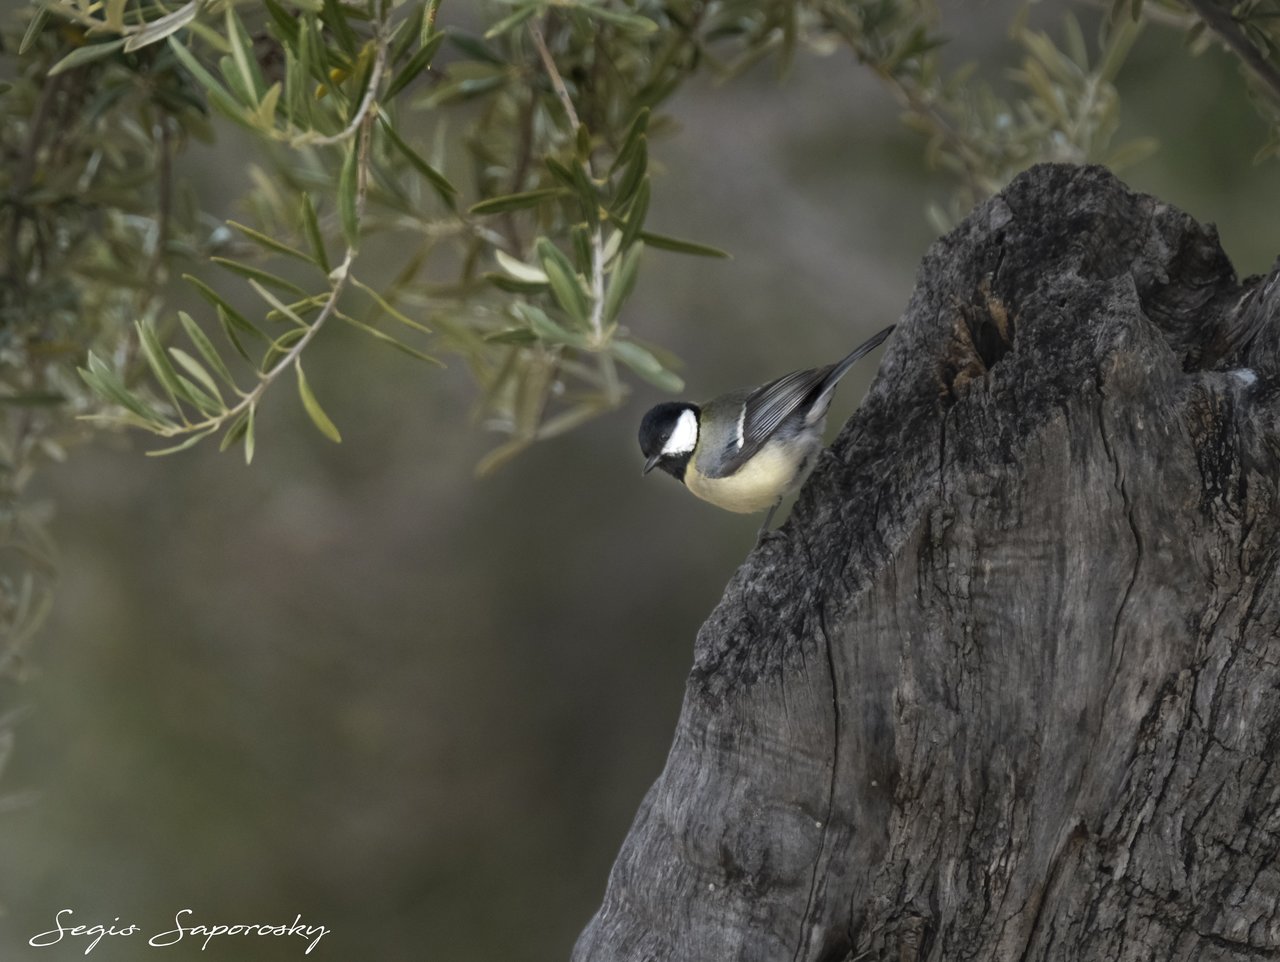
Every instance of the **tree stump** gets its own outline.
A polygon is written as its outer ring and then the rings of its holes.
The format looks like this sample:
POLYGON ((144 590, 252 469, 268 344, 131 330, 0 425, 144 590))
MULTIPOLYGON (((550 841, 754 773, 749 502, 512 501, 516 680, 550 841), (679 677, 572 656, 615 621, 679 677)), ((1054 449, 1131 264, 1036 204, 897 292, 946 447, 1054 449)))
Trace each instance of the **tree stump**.
POLYGON ((575 962, 1082 960, 1280 959, 1280 586, 1274 578, 1280 546, 1277 273, 1239 282, 1212 229, 1095 167, 1041 165, 1025 173, 929 250, 909 305, 868 395, 808 484, 782 533, 750 554, 696 639, 695 660, 668 762, 644 801, 611 873, 602 906, 576 943, 575 962))

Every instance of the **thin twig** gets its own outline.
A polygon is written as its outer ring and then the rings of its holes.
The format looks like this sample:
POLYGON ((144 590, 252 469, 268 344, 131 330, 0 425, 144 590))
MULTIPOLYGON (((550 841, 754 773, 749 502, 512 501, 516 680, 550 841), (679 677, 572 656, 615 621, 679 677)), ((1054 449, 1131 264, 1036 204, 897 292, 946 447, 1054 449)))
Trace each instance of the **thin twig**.
POLYGON ((591 294, 593 301, 589 321, 598 345, 603 346, 604 341, 603 322, 604 295, 603 232, 598 219, 591 236, 592 254, 592 275, 591 279, 592 289, 591 294))
POLYGON ((1265 57, 1249 39, 1229 8, 1221 6, 1214 0, 1187 0, 1188 4, 1204 22, 1253 72, 1258 79, 1268 87, 1273 99, 1280 101, 1280 69, 1265 57))
POLYGON ((927 119, 963 164, 965 181, 976 202, 985 199, 992 191, 983 183, 980 163, 975 160, 975 152, 969 140, 959 132, 938 108, 921 95, 918 89, 902 80, 878 64, 871 64, 871 68, 887 85, 896 90, 906 106, 919 116, 927 119))
POLYGON ((41 91, 28 127, 27 137, 10 190, 11 196, 14 201, 9 236, 9 246, 10 252, 8 274, 12 278, 15 289, 25 286, 26 274, 21 265, 21 230, 23 221, 27 216, 27 201, 24 195, 30 188, 33 182, 46 124, 52 107, 64 80, 64 76, 56 76, 47 80, 41 91))
MULTIPOLYGON (((518 193, 522 191, 525 179, 533 159, 533 129, 540 99, 540 92, 535 86, 530 85, 527 109, 522 112, 517 150, 510 180, 510 193, 518 193)), ((500 215, 501 228, 505 236, 505 241, 496 245, 501 249, 504 242, 508 251, 518 256, 523 249, 517 215, 515 211, 507 211, 500 215)))
MULTIPOLYGON (((350 277, 350 269, 356 255, 356 246, 348 244, 341 262, 329 275, 331 286, 326 300, 306 331, 270 369, 258 375, 258 383, 252 390, 242 394, 241 400, 221 413, 198 422, 172 426, 156 431, 160 436, 169 437, 215 431, 239 415, 254 408, 268 388, 288 368, 297 362, 302 352, 337 309, 337 305, 350 277)), ((376 99, 386 61, 388 41, 384 22, 376 25, 375 38, 377 42, 374 65, 364 97, 348 128, 335 136, 305 142, 310 145, 335 144, 353 135, 357 137, 357 180, 355 205, 357 222, 363 218, 367 196, 370 152, 373 138, 372 124, 376 117, 372 107, 376 99)))
MULTIPOLYGON (((604 299, 604 250, 603 231, 597 214, 591 232, 592 261, 591 270, 591 287, 592 307, 589 320, 597 347, 604 345, 603 319, 604 299)), ((560 73, 549 51, 541 27, 532 18, 529 22, 530 33, 554 90, 563 107, 575 134, 582 124, 560 73)), ((594 180, 589 158, 582 158, 581 164, 589 182, 594 180)))
POLYGON ((923 96, 918 88, 895 74, 863 40, 860 32, 861 28, 852 15, 842 10, 832 10, 833 15, 840 21, 834 25, 860 63, 864 64, 898 95, 903 104, 913 113, 929 122, 962 163, 964 179, 969 190, 979 199, 986 197, 990 192, 983 183, 980 164, 975 161, 975 151, 968 140, 933 103, 923 96))
POLYGON ((143 301, 144 309, 138 312, 145 315, 145 306, 155 296, 156 288, 165 280, 167 263, 166 254, 171 227, 173 189, 172 184, 172 138, 169 126, 169 114, 161 112, 158 119, 159 133, 159 160, 157 172, 157 193, 156 240, 146 277, 147 292, 143 301))
POLYGON ((87 28, 88 32, 93 33, 104 31, 106 27, 106 20, 102 18, 96 18, 78 9, 70 3, 58 2, 58 0, 48 0, 45 5, 46 10, 64 17, 87 28))
MULTIPOLYGON (((350 277, 350 269, 356 255, 356 248, 348 245, 342 261, 330 274, 331 286, 329 294, 319 313, 296 343, 267 371, 260 374, 258 384, 237 403, 223 412, 199 422, 157 430, 157 434, 168 437, 216 430, 233 418, 255 406, 269 387, 283 372, 297 361, 302 352, 329 318, 335 314, 339 300, 350 277)), ((372 140, 372 124, 376 115, 367 111, 358 133, 356 213, 357 221, 362 218, 365 210, 368 181, 368 163, 372 140)))
MULTIPOLYGON (((1141 10, 1141 19, 1157 25, 1182 30, 1190 29, 1196 22, 1198 18, 1192 14, 1183 14, 1166 7, 1154 4, 1148 5, 1144 3, 1141 10)), ((1114 4, 1113 0, 1077 0, 1083 5, 1099 11, 1105 11, 1109 16, 1114 4)))
POLYGON ((555 92, 562 105, 575 132, 581 124, 574 105, 563 80, 549 51, 541 28, 535 20, 531 19, 529 23, 530 32, 543 64, 555 92))
POLYGON ((332 135, 316 137, 309 132, 291 140, 291 146, 332 146, 351 138, 364 122, 375 101, 386 62, 387 46, 383 25, 377 27, 375 60, 364 95, 358 108, 348 125, 341 131, 332 135))

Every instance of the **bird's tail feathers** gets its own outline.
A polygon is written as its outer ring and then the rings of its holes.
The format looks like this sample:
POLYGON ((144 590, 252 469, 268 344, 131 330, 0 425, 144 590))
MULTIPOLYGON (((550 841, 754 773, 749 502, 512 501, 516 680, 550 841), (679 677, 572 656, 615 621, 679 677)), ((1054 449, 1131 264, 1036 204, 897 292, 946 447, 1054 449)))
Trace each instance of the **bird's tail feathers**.
POLYGON ((844 358, 832 366, 822 383, 814 402, 810 408, 806 420, 810 424, 815 423, 826 415, 835 388, 841 379, 856 362, 883 342, 894 329, 895 325, 889 325, 858 346, 844 358))
POLYGON ((855 363, 882 343, 895 328, 895 325, 889 325, 878 332, 855 348, 844 358, 835 365, 826 380, 825 389, 831 390, 855 363))

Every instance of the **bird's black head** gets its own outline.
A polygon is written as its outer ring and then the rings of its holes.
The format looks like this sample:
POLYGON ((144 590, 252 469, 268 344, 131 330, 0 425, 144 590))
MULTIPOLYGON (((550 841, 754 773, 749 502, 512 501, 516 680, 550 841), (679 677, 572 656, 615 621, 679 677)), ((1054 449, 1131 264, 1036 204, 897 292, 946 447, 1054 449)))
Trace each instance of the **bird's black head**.
POLYGON ((700 411, 697 406, 686 402, 664 402, 650 409, 644 416, 639 431, 639 441, 642 452, 646 457, 645 474, 657 466, 683 483, 685 470, 697 443, 700 411))

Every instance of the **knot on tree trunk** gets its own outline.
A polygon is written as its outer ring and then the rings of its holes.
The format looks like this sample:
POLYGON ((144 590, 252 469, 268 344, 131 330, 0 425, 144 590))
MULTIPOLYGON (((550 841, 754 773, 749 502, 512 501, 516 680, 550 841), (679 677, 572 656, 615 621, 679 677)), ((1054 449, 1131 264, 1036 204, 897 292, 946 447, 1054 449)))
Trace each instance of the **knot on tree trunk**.
POLYGON ((1280 541, 1280 383, 1277 273, 1239 282, 1211 227, 1123 185, 1103 168, 1045 165, 1027 171, 928 251, 909 305, 869 394, 803 492, 783 535, 752 552, 701 631, 669 761, 644 801, 611 874, 603 904, 574 949, 577 962, 722 962, 726 960, 1042 960, 1256 959, 1280 957, 1280 589, 1274 578, 1280 541))

